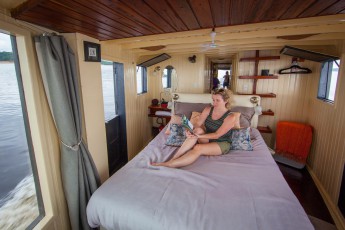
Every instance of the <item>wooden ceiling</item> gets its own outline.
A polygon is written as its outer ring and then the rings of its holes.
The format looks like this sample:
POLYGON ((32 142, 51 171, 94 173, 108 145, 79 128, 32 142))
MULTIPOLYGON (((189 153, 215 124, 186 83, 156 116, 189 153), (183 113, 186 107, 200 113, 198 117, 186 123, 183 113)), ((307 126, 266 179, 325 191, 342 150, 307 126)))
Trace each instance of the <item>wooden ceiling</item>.
POLYGON ((123 48, 132 50, 140 55, 162 53, 192 53, 205 52, 212 56, 222 57, 243 50, 281 48, 284 44, 293 45, 332 45, 336 39, 345 39, 345 0, 92 0, 30 0, 11 9, 11 14, 14 18, 42 26, 61 33, 78 32, 100 40, 104 44, 120 44, 123 48), (215 40, 216 46, 212 47, 210 33, 215 27, 216 35, 215 40))
POLYGON ((36 24, 62 33, 77 32, 88 35, 101 41, 141 36, 194 30, 210 28, 280 20, 328 15, 340 14, 345 12, 345 0, 339 0, 219 0, 99 0, 29 0, 12 10, 11 14, 15 18, 36 24))

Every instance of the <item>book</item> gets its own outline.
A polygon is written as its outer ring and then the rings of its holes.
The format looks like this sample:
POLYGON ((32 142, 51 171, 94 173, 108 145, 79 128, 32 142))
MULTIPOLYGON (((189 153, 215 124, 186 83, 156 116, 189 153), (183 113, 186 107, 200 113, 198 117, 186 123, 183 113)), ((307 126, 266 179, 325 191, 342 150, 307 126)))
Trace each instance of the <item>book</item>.
POLYGON ((186 128, 187 130, 193 134, 194 134, 193 129, 193 125, 185 115, 183 115, 182 118, 181 122, 182 126, 186 128))

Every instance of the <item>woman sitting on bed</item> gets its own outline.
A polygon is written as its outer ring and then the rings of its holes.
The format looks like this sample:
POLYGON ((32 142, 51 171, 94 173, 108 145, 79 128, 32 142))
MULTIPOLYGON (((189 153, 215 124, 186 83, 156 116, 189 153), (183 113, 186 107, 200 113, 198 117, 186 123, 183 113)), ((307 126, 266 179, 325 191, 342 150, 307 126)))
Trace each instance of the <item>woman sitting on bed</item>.
POLYGON ((182 167, 193 163, 202 155, 207 155, 211 156, 225 154, 230 150, 230 141, 231 130, 234 126, 239 114, 230 113, 229 109, 231 104, 232 96, 232 92, 229 90, 220 88, 222 89, 217 89, 212 93, 213 107, 207 106, 201 114, 199 119, 193 131, 195 133, 193 134, 186 130, 187 138, 183 144, 174 156, 173 158, 166 162, 158 163, 151 163, 155 166, 163 166, 175 168, 182 167), (204 123, 206 130, 206 132, 202 127, 204 123))

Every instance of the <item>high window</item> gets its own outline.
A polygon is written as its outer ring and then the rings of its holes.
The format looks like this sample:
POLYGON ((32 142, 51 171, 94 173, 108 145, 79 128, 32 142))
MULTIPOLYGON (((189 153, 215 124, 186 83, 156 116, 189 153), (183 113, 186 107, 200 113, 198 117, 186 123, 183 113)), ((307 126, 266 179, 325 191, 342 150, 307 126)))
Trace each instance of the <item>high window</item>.
POLYGON ((340 62, 339 58, 338 60, 333 60, 325 62, 322 63, 321 71, 320 76, 318 92, 318 96, 317 97, 322 100, 332 103, 333 103, 335 98, 336 88, 339 70, 340 62))
POLYGON ((138 66, 136 68, 137 89, 137 94, 147 93, 147 71, 146 67, 138 66))
POLYGON ((113 62, 110 61, 102 60, 101 65, 102 81, 103 95, 104 103, 104 107, 105 121, 108 121, 114 118, 116 114, 115 99, 114 78, 114 71, 113 62))
POLYGON ((31 138, 30 129, 27 116, 22 82, 15 37, 0 33, 0 126, 0 224, 0 229, 31 229, 44 217, 44 209, 39 186, 37 171, 31 138))

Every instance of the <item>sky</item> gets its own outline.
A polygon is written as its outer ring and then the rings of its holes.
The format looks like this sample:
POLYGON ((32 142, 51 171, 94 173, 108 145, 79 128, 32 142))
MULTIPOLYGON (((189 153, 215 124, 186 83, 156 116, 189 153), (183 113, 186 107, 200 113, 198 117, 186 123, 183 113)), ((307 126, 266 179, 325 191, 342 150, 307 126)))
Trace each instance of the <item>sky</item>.
POLYGON ((6 34, 0 32, 0 52, 4 51, 8 52, 12 52, 11 42, 10 40, 10 36, 6 34))

